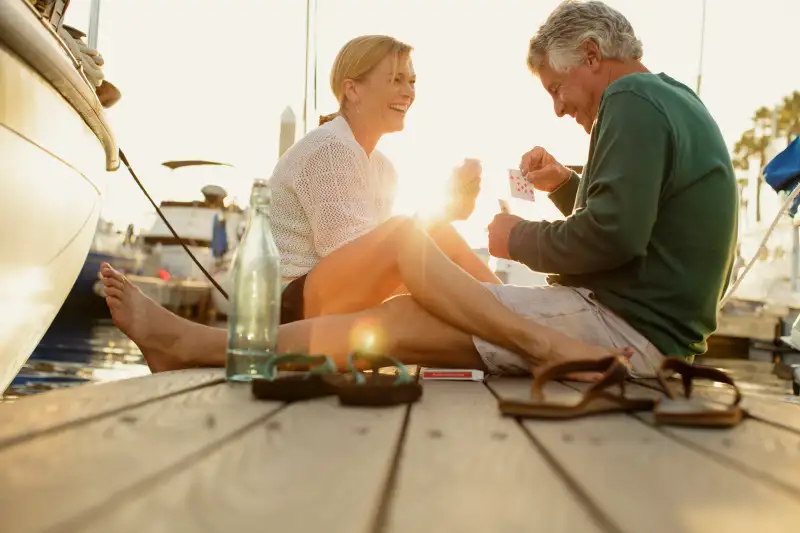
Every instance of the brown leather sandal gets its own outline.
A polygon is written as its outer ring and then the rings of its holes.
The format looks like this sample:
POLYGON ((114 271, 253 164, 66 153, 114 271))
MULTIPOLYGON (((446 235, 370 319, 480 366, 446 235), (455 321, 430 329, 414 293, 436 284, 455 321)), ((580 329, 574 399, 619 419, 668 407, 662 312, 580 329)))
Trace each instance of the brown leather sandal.
POLYGON ((576 360, 554 365, 546 369, 533 380, 531 391, 533 401, 515 400, 499 400, 499 408, 504 415, 522 417, 556 419, 566 419, 600 413, 651 410, 655 404, 655 400, 643 398, 630 398, 625 396, 625 382, 629 375, 627 361, 615 354, 598 360, 576 360), (602 377, 587 390, 579 402, 574 404, 552 403, 545 400, 542 389, 547 382, 557 379, 565 379, 576 372, 602 372, 602 377), (620 394, 615 394, 605 390, 614 385, 620 386, 620 394))
POLYGON ((673 425, 703 427, 734 427, 742 420, 744 412, 739 406, 741 394, 733 379, 723 371, 709 366, 690 364, 679 358, 666 358, 662 363, 657 378, 667 397, 659 400, 653 411, 655 423, 673 425), (734 399, 731 404, 725 405, 710 398, 691 396, 693 381, 696 377, 726 384, 733 388, 734 399), (674 372, 680 374, 683 384, 684 398, 677 398, 667 383, 667 372, 674 372))

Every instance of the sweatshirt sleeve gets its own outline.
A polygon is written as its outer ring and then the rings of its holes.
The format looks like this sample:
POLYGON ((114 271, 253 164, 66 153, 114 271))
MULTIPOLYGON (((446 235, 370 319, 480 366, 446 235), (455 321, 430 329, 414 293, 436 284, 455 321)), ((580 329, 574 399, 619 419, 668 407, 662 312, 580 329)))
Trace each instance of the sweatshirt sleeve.
POLYGON ((585 205, 576 208, 574 213, 562 221, 520 222, 512 231, 509 242, 510 257, 536 271, 557 274, 588 274, 618 267, 646 253, 657 214, 660 192, 664 178, 670 170, 673 147, 671 131, 667 118, 647 99, 631 91, 609 94, 601 107, 596 141, 583 180, 589 180, 585 205), (642 137, 649 137, 648 142, 641 143, 642 137))
POLYGON ((555 190, 548 195, 549 198, 564 216, 568 216, 573 212, 578 189, 580 184, 580 179, 577 174, 573 171, 568 180, 563 183, 555 190))

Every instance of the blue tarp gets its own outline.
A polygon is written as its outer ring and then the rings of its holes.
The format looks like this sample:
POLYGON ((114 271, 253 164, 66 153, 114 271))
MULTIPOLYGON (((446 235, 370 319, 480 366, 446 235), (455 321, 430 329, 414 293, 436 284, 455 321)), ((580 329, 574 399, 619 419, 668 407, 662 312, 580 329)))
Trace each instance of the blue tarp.
POLYGON ((223 257, 228 250, 228 240, 225 221, 219 214, 215 214, 213 222, 211 245, 212 253, 214 257, 219 258, 223 257))
MULTIPOLYGON (((798 137, 784 150, 772 159, 764 168, 764 178, 768 185, 777 192, 785 191, 790 193, 800 182, 800 137, 798 137)), ((800 195, 798 195, 791 206, 789 214, 794 217, 800 205, 800 195)))

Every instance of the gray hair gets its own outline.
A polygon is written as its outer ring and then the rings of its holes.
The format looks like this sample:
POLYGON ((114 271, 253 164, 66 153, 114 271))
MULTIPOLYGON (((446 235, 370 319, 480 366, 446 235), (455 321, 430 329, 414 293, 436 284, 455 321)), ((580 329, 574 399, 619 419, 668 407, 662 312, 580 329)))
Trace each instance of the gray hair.
POLYGON ((621 13, 600 1, 565 0, 555 9, 531 40, 527 60, 528 66, 534 74, 538 74, 546 58, 554 70, 562 72, 580 64, 583 59, 583 54, 580 49, 581 45, 588 40, 594 41, 600 50, 602 58, 624 60, 641 58, 643 53, 642 43, 636 36, 631 24, 621 13))

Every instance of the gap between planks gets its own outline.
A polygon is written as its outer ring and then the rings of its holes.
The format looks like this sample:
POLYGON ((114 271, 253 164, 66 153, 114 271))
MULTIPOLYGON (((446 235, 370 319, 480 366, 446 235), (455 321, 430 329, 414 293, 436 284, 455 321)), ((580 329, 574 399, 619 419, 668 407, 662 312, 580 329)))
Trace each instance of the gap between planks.
MULTIPOLYGON (((614 413, 566 420, 548 420, 526 419, 521 423, 536 441, 551 454, 577 486, 624 532, 666 533, 720 531, 749 533, 756 523, 762 533, 792 531, 800 517, 800 506, 796 500, 773 485, 754 481, 750 476, 712 459, 708 455, 667 436, 651 426, 629 415, 614 413)), ((489 384, 501 398, 529 398, 529 380, 500 380, 489 384)), ((551 383, 544 392, 551 400, 572 403, 578 400, 580 393, 561 384, 551 383)))
POLYGON ((114 416, 131 409, 135 409, 160 400, 224 382, 223 371, 216 369, 195 369, 172 372, 168 372, 98 384, 89 384, 70 389, 63 389, 29 397, 10 404, 0 405, 0 450, 41 436, 92 422, 104 417, 114 416))
MULTIPOLYGON (((800 435, 784 427, 776 426, 758 419, 745 417, 738 426, 731 428, 698 428, 656 424, 652 413, 640 412, 632 415, 644 424, 651 426, 667 436, 708 455, 713 459, 731 467, 735 468, 761 482, 769 483, 800 502, 800 479, 796 474, 800 469, 800 435)), ((632 397, 661 398, 662 392, 634 384, 627 384, 625 393, 632 397)), ((568 386, 582 393, 589 385, 571 382, 568 386)), ((717 396, 708 399, 718 405, 730 404, 717 396)), ((676 394, 683 390, 680 384, 674 384, 676 394)))

